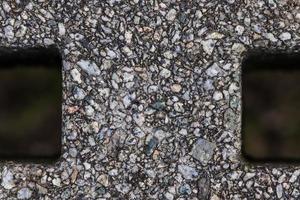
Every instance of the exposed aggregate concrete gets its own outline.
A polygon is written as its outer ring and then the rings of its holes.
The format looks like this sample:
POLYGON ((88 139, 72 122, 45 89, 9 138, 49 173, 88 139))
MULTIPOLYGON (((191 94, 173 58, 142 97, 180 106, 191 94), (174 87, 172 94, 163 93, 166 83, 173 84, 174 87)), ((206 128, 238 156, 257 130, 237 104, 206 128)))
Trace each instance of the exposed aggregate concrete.
POLYGON ((247 51, 256 48, 272 50, 297 50, 299 43, 300 4, 298 0, 241 0, 213 1, 203 0, 181 1, 133 0, 129 1, 111 0, 107 1, 93 0, 86 1, 80 0, 67 1, 63 0, 11 1, 5 0, 0 2, 0 38, 2 46, 18 46, 23 47, 56 45, 61 51, 64 63, 63 72, 63 155, 54 165, 6 162, 1 164, 0 169, 1 184, 0 191, 0 199, 187 199, 300 199, 299 179, 300 167, 287 165, 279 166, 259 164, 249 164, 242 159, 240 129, 241 125, 240 76, 241 62, 247 51))

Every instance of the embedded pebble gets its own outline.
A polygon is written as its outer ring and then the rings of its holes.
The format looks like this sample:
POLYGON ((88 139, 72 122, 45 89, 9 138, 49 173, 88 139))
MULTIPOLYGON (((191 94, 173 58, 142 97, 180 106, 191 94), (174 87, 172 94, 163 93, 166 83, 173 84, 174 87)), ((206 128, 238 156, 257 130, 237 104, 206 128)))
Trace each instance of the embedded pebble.
POLYGON ((80 60, 82 61, 77 62, 77 65, 84 71, 90 75, 94 75, 95 76, 100 75, 100 70, 97 65, 93 62, 85 60, 80 60))
POLYGON ((214 151, 214 150, 216 147, 215 143, 208 141, 204 139, 198 139, 195 143, 191 152, 192 157, 196 159, 202 163, 202 164, 206 164, 212 158, 214 151))
POLYGON ((30 199, 32 194, 32 191, 28 188, 23 188, 19 190, 17 194, 17 198, 20 199, 30 199))
POLYGON ((283 41, 290 40, 291 38, 291 34, 289 32, 285 32, 281 34, 280 33, 279 38, 283 41))
POLYGON ((14 180, 13 175, 11 171, 5 167, 4 168, 2 172, 2 180, 1 184, 4 188, 9 190, 10 189, 11 189, 16 186, 14 180))
POLYGON ((178 169, 179 173, 181 173, 184 178, 190 180, 190 179, 194 179, 198 177, 198 173, 194 168, 187 165, 186 165, 180 164, 182 165, 178 165, 178 169))

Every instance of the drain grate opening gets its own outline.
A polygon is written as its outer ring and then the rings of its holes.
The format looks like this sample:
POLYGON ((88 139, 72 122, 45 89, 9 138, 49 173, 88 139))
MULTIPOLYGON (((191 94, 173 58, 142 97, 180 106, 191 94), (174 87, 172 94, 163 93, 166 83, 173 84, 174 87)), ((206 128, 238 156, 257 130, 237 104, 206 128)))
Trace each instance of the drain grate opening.
POLYGON ((4 160, 24 160, 47 161, 52 161, 58 158, 61 152, 61 118, 62 78, 61 72, 62 60, 59 51, 55 48, 44 48, 39 47, 35 48, 17 49, 19 48, 0 48, 0 158, 4 160))
POLYGON ((250 54, 244 61, 242 67, 242 151, 244 156, 248 159, 254 161, 277 161, 281 162, 292 161, 300 161, 300 53, 294 53, 287 54, 283 53, 272 53, 256 52, 250 54))

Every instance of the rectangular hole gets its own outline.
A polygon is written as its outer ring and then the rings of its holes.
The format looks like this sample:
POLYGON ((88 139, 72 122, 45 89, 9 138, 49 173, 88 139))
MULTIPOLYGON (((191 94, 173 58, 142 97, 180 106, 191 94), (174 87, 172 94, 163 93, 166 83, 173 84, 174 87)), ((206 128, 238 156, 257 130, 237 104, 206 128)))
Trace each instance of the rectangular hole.
POLYGON ((247 56, 242 65, 242 150, 243 154, 248 160, 262 162, 295 162, 300 160, 300 53, 276 53, 252 52, 247 56))
POLYGON ((61 75, 62 61, 61 56, 58 49, 51 47, 47 48, 38 47, 34 48, 0 48, 0 158, 4 160, 13 160, 36 161, 44 162, 57 160, 61 153, 61 133, 62 113, 61 109, 62 93, 62 73, 61 75))

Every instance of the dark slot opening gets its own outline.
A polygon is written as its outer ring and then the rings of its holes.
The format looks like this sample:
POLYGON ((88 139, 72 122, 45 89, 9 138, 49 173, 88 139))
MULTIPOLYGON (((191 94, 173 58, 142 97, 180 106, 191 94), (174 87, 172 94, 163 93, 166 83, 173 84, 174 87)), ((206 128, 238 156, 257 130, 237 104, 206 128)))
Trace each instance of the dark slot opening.
POLYGON ((245 158, 251 161, 260 162, 300 162, 300 53, 285 53, 279 52, 275 53, 271 53, 252 51, 248 55, 244 60, 242 66, 242 151, 245 158))
POLYGON ((62 95, 62 73, 61 75, 62 61, 59 50, 54 47, 45 48, 39 47, 34 48, 0 48, 0 158, 4 160, 14 160, 46 162, 56 160, 61 155, 61 135, 62 111, 61 107, 62 95))

